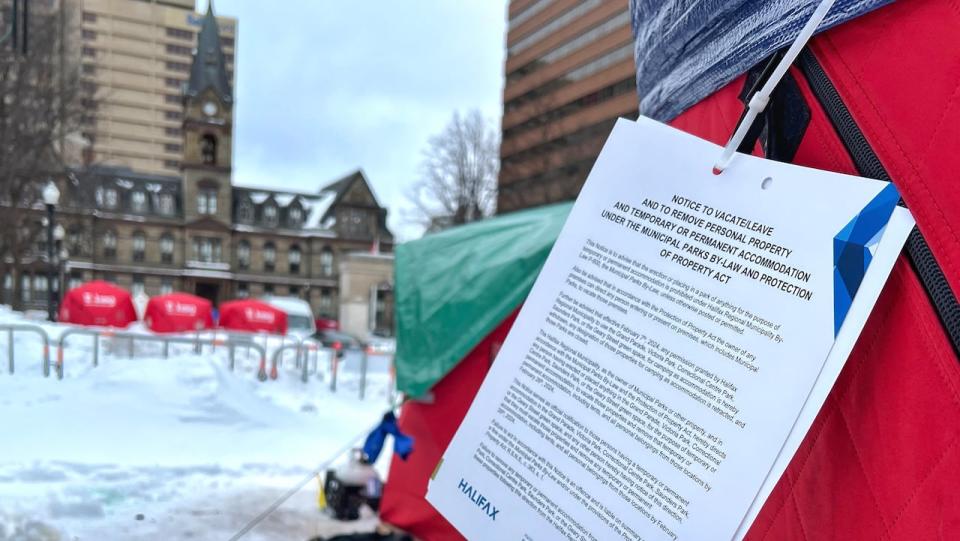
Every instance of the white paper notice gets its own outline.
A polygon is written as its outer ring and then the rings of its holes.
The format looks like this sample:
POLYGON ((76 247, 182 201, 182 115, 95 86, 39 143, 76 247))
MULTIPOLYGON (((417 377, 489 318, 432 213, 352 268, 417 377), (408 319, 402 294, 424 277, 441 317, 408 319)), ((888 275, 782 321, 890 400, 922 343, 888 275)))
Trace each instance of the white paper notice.
POLYGON ((741 156, 719 177, 710 172, 720 147, 646 119, 618 121, 495 363, 430 483, 427 498, 467 539, 599 539, 732 539, 772 469, 815 384, 833 385, 820 374, 837 336, 836 320, 858 332, 870 311, 840 298, 859 286, 880 289, 894 258, 879 256, 900 248, 913 220, 891 219, 885 183, 741 156), (863 239, 851 250, 837 239, 863 239), (859 265, 861 276, 849 274, 859 265))

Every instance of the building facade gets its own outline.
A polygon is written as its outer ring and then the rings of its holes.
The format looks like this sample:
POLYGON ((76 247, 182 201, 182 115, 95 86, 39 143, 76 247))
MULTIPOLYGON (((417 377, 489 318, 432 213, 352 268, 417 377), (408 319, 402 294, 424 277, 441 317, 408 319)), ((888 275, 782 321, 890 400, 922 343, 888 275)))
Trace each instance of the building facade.
MULTIPOLYGON (((308 301, 317 317, 349 321, 351 327, 388 332, 392 330, 392 259, 393 237, 386 225, 387 211, 379 204, 364 173, 358 170, 311 193, 233 186, 232 181, 233 90, 231 77, 217 18, 209 11, 201 22, 186 81, 180 92, 182 158, 177 175, 153 174, 128 168, 99 165, 77 169, 59 182, 62 195, 56 220, 65 230, 62 247, 67 255, 61 274, 68 288, 93 279, 115 282, 137 294, 153 295, 183 290, 219 303, 229 299, 271 295, 299 297, 308 301), (349 290, 353 303, 365 287, 369 308, 361 314, 341 300, 342 291, 349 290), (347 276, 355 260, 376 260, 381 264, 363 267, 358 276, 347 276)), ((24 305, 41 307, 46 300, 47 268, 41 259, 26 265, 21 276, 6 278, 5 294, 13 294, 12 280, 21 280, 24 305)))
MULTIPOLYGON (((69 9, 70 34, 81 52, 81 66, 84 83, 93 96, 83 133, 89 145, 85 154, 86 162, 160 175, 177 175, 184 157, 182 91, 189 78, 194 48, 204 16, 194 12, 194 0, 63 0, 69 9)), ((217 17, 228 80, 233 85, 235 77, 235 57, 238 27, 236 18, 217 17)))
POLYGON ((511 0, 509 4, 502 129, 501 166, 498 182, 498 212, 503 213, 522 208, 575 198, 616 119, 620 117, 637 118, 638 112, 632 38, 627 0, 511 0))

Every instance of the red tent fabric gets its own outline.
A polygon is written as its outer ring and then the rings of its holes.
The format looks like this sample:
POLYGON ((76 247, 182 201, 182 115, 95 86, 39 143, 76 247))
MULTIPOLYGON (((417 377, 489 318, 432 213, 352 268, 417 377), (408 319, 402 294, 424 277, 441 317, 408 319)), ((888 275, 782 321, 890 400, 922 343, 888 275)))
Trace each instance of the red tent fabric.
POLYGON ((286 313, 263 302, 256 300, 249 299, 224 302, 220 307, 219 326, 226 329, 250 332, 266 332, 276 334, 285 334, 287 330, 287 317, 286 313))
MULTIPOLYGON (((795 146, 787 157, 779 147, 780 157, 798 164, 847 173, 882 176, 869 162, 852 157, 868 147, 900 191, 943 274, 943 283, 923 283, 917 274, 922 270, 904 257, 898 262, 849 360, 797 453, 747 534, 747 541, 827 539, 954 539, 960 531, 960 368, 957 350, 947 330, 957 331, 957 320, 937 313, 952 314, 947 297, 960 291, 960 194, 953 179, 960 166, 960 38, 960 10, 953 0, 916 0, 891 4, 817 36, 808 48, 822 71, 818 74, 803 57, 790 73, 807 114, 771 102, 770 113, 802 127, 776 142, 795 146), (849 124, 834 111, 839 101, 863 136, 863 145, 851 144, 849 124), (833 96, 822 94, 824 78, 836 90, 833 96)), ((487 370, 476 350, 434 388, 434 402, 404 405, 401 428, 417 438, 415 450, 406 463, 394 458, 384 493, 382 518, 428 541, 461 538, 423 499, 428 478, 465 412, 487 370)), ((723 145, 732 133, 744 107, 740 97, 746 81, 741 77, 673 120, 674 126, 723 145)), ((756 154, 772 150, 770 131, 785 133, 776 126, 767 126, 767 147, 756 146, 756 154)))
MULTIPOLYGON (((862 158, 865 146, 878 157, 880 166, 899 189, 944 276, 944 286, 934 298, 917 275, 923 270, 901 256, 850 358, 804 441, 747 534, 747 541, 807 539, 956 539, 960 531, 960 374, 957 352, 946 330, 957 325, 937 314, 948 294, 960 292, 960 197, 953 178, 960 167, 960 91, 957 84, 960 79, 960 8, 951 0, 918 0, 894 3, 815 37, 809 49, 822 72, 804 58, 790 71, 810 115, 791 161, 801 165, 879 178, 883 175, 862 158), (839 99, 866 145, 850 145, 850 127, 836 111, 839 99), (823 92, 825 80, 836 91, 832 97, 823 92)), ((744 106, 737 97, 744 85, 742 77, 675 119, 673 125, 722 145, 726 142, 744 106)))
POLYGON ((339 330, 340 328, 339 322, 338 320, 323 318, 318 318, 315 320, 316 328, 319 330, 339 330))
POLYGON ((129 292, 113 284, 101 281, 92 281, 70 290, 65 295, 61 304, 59 316, 59 322, 93 326, 125 327, 137 320, 137 314, 129 292))
POLYGON ((144 316, 144 320, 150 330, 160 333, 186 332, 213 328, 212 304, 209 300, 185 293, 172 293, 152 297, 147 304, 144 316))
POLYGON ((383 520, 425 540, 456 540, 464 538, 425 500, 428 479, 459 426, 516 317, 515 313, 508 317, 448 374, 431 389, 430 400, 408 402, 401 408, 400 429, 414 438, 414 450, 405 462, 395 455, 392 460, 380 507, 380 515, 383 520))
MULTIPOLYGON (((766 147, 757 146, 755 152, 772 151, 771 132, 787 135, 778 142, 780 158, 802 165, 866 176, 884 176, 868 161, 853 158, 866 148, 876 154, 880 167, 898 187, 943 275, 943 283, 924 283, 919 276, 921 269, 901 256, 850 358, 805 439, 747 534, 747 541, 830 539, 955 539, 960 531, 960 368, 957 349, 948 330, 957 331, 957 320, 937 314, 953 314, 948 296, 960 292, 960 198, 953 179, 960 166, 960 38, 960 10, 953 0, 916 0, 891 4, 817 36, 808 47, 821 71, 802 58, 790 73, 807 113, 771 102, 771 114, 802 128, 785 134, 781 126, 767 126, 766 147), (844 105, 864 144, 851 144, 850 125, 836 110, 837 103, 844 105), (832 96, 822 93, 824 78, 836 91, 832 96), (782 144, 796 147, 784 156, 782 144)), ((401 428, 418 439, 407 463, 394 458, 382 503, 383 519, 427 541, 461 538, 424 500, 427 479, 458 426, 486 372, 483 354, 492 345, 485 341, 433 388, 433 402, 405 404, 400 421, 401 428)), ((732 133, 744 107, 740 97, 746 82, 742 76, 672 121, 674 126, 723 145, 732 133)))

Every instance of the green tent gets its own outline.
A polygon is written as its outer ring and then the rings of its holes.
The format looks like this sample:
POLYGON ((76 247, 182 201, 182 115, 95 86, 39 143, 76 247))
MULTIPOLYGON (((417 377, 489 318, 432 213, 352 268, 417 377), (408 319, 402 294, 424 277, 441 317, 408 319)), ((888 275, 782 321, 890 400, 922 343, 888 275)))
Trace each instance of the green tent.
POLYGON ((421 396, 443 377, 526 298, 572 207, 572 203, 563 203, 513 213, 458 227, 398 246, 395 255, 397 350, 395 361, 398 389, 412 398, 421 396))

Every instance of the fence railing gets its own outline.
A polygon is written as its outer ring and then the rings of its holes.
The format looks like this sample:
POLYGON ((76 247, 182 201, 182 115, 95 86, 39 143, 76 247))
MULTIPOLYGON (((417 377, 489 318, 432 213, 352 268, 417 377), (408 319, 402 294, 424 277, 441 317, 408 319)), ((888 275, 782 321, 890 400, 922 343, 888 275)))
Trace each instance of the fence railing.
POLYGON ((49 376, 50 368, 50 362, 49 351, 50 339, 48 334, 44 328, 36 325, 24 324, 4 324, 0 326, 0 332, 6 332, 7 336, 8 356, 8 370, 11 375, 15 372, 15 356, 14 337, 15 333, 28 333, 37 334, 40 338, 43 344, 43 351, 42 349, 43 361, 42 365, 44 378, 49 376))
MULTIPOLYGON (((44 327, 27 324, 2 324, 0 328, 0 335, 7 333, 8 361, 8 372, 14 374, 16 352, 14 336, 18 333, 28 333, 37 335, 42 343, 42 367, 44 377, 49 377, 51 370, 50 345, 55 342, 57 348, 55 366, 57 378, 63 380, 66 345, 71 337, 88 336, 92 344, 92 366, 99 366, 101 351, 101 341, 105 339, 125 340, 127 358, 135 357, 135 347, 138 342, 157 343, 162 345, 163 358, 169 358, 171 344, 191 346, 199 353, 206 347, 211 347, 214 352, 218 346, 228 348, 230 371, 235 370, 237 349, 255 352, 259 357, 258 380, 278 379, 278 367, 282 362, 286 352, 293 351, 302 382, 307 383, 312 368, 314 374, 318 374, 322 355, 329 355, 330 391, 337 392, 339 367, 343 361, 334 350, 309 337, 301 338, 273 336, 260 333, 243 333, 209 330, 210 337, 198 333, 170 335, 150 334, 95 327, 68 327, 53 341, 44 327), (267 361, 270 338, 280 339, 280 345, 272 351, 268 373, 267 361), (263 344, 258 343, 257 338, 262 339, 263 344)), ((359 398, 364 399, 366 392, 369 364, 368 352, 364 351, 359 360, 359 398)), ((388 398, 393 395, 392 386, 396 382, 392 364, 390 370, 390 390, 388 398)))
MULTIPOLYGON (((56 368, 58 380, 63 378, 64 364, 64 350, 67 339, 71 336, 88 336, 92 338, 93 348, 93 366, 97 366, 99 362, 100 338, 119 338, 128 340, 128 356, 132 358, 134 354, 134 346, 136 342, 150 342, 163 344, 163 358, 169 357, 169 346, 173 344, 182 344, 196 347, 208 345, 213 347, 222 346, 229 348, 229 367, 232 372, 235 368, 235 350, 239 348, 252 349, 258 352, 260 356, 260 365, 258 371, 258 379, 264 382, 268 377, 266 366, 266 349, 258 344, 251 342, 242 342, 234 340, 213 338, 209 339, 179 335, 173 336, 155 335, 105 329, 89 328, 71 328, 66 330, 61 334, 57 343, 57 353, 56 368)), ((269 374, 270 379, 277 379, 277 367, 274 361, 269 374)))

